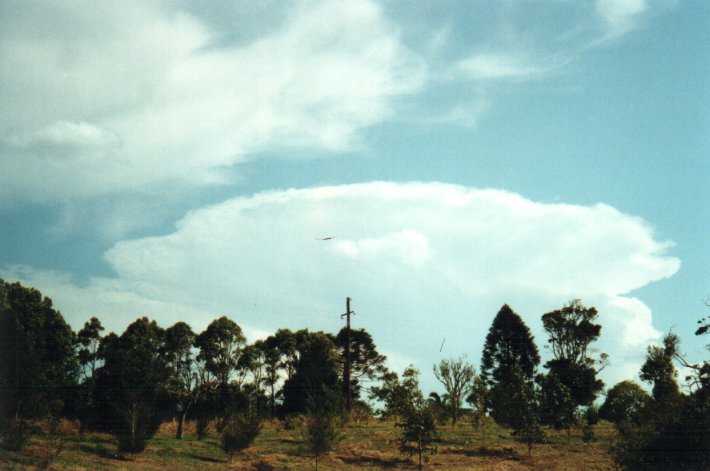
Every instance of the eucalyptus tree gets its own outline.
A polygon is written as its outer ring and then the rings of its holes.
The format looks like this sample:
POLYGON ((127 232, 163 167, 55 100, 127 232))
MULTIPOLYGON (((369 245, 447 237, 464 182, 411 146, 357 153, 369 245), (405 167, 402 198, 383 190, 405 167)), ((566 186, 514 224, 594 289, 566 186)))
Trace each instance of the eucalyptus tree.
POLYGON ((465 361, 464 356, 457 359, 442 359, 438 366, 434 365, 433 371, 437 380, 443 384, 449 396, 449 400, 448 404, 451 409, 452 426, 455 426, 458 419, 463 399, 467 396, 471 389, 475 376, 475 370, 472 364, 465 361))

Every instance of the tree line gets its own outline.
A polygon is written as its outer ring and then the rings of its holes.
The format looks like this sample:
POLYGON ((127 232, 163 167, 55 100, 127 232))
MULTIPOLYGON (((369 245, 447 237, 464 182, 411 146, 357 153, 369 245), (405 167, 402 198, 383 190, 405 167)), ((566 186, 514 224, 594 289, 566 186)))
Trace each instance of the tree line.
MULTIPOLYGON (((248 446, 259 433, 262 418, 280 418, 288 428, 294 416, 306 416, 306 438, 316 459, 342 437, 337 424, 354 414, 373 415, 371 401, 378 405, 381 418, 393 418, 401 431, 400 450, 421 460, 436 449, 437 425, 450 420, 453 427, 464 416, 483 431, 491 420, 507 428, 531 450, 534 444, 544 442, 546 426, 559 430, 581 427, 585 440, 594 440, 594 426, 601 418, 616 423, 618 438, 613 452, 618 464, 625 469, 663 469, 670 465, 691 470, 710 463, 710 363, 690 364, 680 352, 678 336, 667 334, 662 346, 650 346, 639 377, 653 388, 650 395, 633 381, 623 381, 610 388, 600 409, 595 405, 605 387, 598 375, 610 363, 607 354, 596 354, 593 344, 602 335, 597 310, 576 300, 541 317, 551 358, 539 370, 541 358, 530 329, 513 309, 504 304, 493 320, 484 343, 479 372, 464 357, 442 360, 432 371, 447 393, 432 393, 425 398, 419 387, 418 372, 412 365, 400 375, 386 368, 386 357, 378 352, 372 336, 363 329, 333 333, 281 329, 264 339, 248 344, 240 326, 226 316, 215 319, 199 334, 183 321, 166 328, 143 316, 132 322, 121 335, 107 333, 98 318, 90 318, 76 334, 39 290, 0 280, 0 430, 6 447, 18 449, 27 441, 32 419, 67 417, 78 421, 82 430, 96 430, 114 434, 119 453, 139 454, 164 421, 177 421, 176 438, 182 438, 185 420, 195 421, 198 439, 214 428, 229 455, 248 446), (676 363, 689 371, 687 392, 678 387, 676 363), (346 410, 346 390, 353 397, 351 410, 346 410), (345 360, 350 356, 350 375, 344 374, 345 360)), ((697 335, 708 333, 707 318, 701 320, 697 335)))

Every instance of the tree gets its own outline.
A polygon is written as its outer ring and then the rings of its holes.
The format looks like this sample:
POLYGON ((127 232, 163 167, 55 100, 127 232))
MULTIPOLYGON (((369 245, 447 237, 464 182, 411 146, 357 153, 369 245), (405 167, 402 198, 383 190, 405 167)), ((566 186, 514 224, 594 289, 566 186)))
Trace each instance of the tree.
POLYGON ((471 407, 471 422, 474 428, 479 427, 481 434, 481 438, 485 439, 485 430, 487 423, 491 419, 486 415, 489 396, 489 391, 485 381, 480 376, 476 376, 473 381, 467 400, 471 407))
POLYGON ((110 334, 104 337, 101 347, 101 351, 104 358, 104 365, 97 370, 95 393, 95 402, 98 408, 104 412, 104 426, 118 438, 118 448, 120 453, 128 452, 132 455, 144 450, 149 439, 154 435, 164 418, 167 400, 166 386, 171 373, 163 355, 164 331, 155 322, 143 317, 133 322, 120 337, 110 334))
POLYGON ((324 386, 318 395, 309 395, 307 399, 307 405, 306 409, 307 417, 305 425, 304 436, 305 442, 309 451, 313 453, 315 460, 315 466, 318 470, 318 461, 320 457, 333 449, 337 443, 343 439, 343 435, 340 431, 336 422, 337 414, 342 410, 342 398, 339 389, 332 387, 324 386))
POLYGON ((606 354, 602 354, 599 361, 591 356, 590 344, 598 339, 601 333, 601 325, 593 323, 599 315, 595 308, 585 308, 579 299, 574 299, 561 309, 549 312, 542 316, 543 326, 549 335, 548 343, 554 358, 545 364, 561 383, 568 388, 572 398, 576 405, 590 405, 603 388, 604 384, 601 380, 596 379, 596 374, 606 366, 607 360, 606 354), (596 363, 600 365, 599 369, 595 369, 596 363))
POLYGON ((236 369, 241 351, 245 344, 246 340, 239 325, 224 315, 209 324, 205 331, 198 335, 195 341, 195 346, 200 349, 198 359, 203 360, 207 372, 215 377, 218 383, 223 387, 227 385, 236 369))
POLYGON ((516 408, 512 415, 513 419, 511 424, 513 428, 513 434, 528 447, 528 456, 531 455, 533 444, 543 442, 545 437, 540 423, 539 414, 539 406, 536 400, 536 396, 532 382, 527 381, 520 367, 514 366, 512 371, 509 377, 511 381, 510 385, 513 392, 512 402, 516 408))
POLYGON ((170 373, 170 378, 167 385, 169 394, 175 403, 178 420, 178 425, 176 433, 176 439, 182 439, 184 421, 188 413, 198 399, 201 383, 193 351, 193 345, 197 337, 189 325, 184 322, 178 322, 165 331, 165 340, 164 353, 170 373))
POLYGON ((75 334, 64 320, 60 312, 54 309, 50 298, 44 297, 37 289, 25 287, 18 283, 7 283, 0 279, 0 392, 0 433, 8 430, 13 420, 21 420, 41 417, 48 414, 51 401, 58 401, 63 404, 77 377, 78 366, 75 353, 75 334))
MULTIPOLYGON (((362 382, 366 379, 371 381, 381 379, 382 375, 387 372, 385 365, 386 357, 378 352, 371 335, 364 329, 350 330, 351 370, 350 374, 351 384, 350 389, 353 400, 357 400, 360 396, 362 387, 362 382)), ((343 362, 345 361, 347 344, 347 328, 342 328, 335 338, 334 342, 340 353, 343 362)))
POLYGON ((473 366, 465 361, 463 356, 457 359, 442 359, 438 366, 434 365, 433 371, 437 380, 443 384, 449 396, 449 404, 451 409, 452 427, 456 424, 461 406, 462 401, 471 389, 473 381, 475 377, 475 370, 473 366))
POLYGON ((292 377, 284 383, 284 409, 286 413, 302 413, 306 411, 309 398, 317 401, 325 395, 327 391, 338 390, 342 387, 339 377, 339 359, 332 339, 323 332, 308 333, 304 338, 300 347, 300 354, 292 377))
POLYGON ((394 408, 399 419, 394 426, 401 428, 400 445, 400 451, 410 456, 417 454, 418 458, 418 467, 422 468, 422 461, 427 459, 426 453, 434 454, 438 449, 432 445, 439 438, 436 429, 435 418, 431 408, 426 405, 418 385, 418 371, 410 367, 403 374, 404 379, 402 383, 396 382, 391 390, 394 394, 390 396, 390 400, 394 400, 390 407, 394 408))
POLYGON ((394 417, 399 419, 405 415, 407 407, 412 403, 423 401, 423 397, 420 390, 418 380, 419 372, 411 365, 404 370, 401 381, 396 372, 390 372, 386 374, 381 385, 372 387, 369 395, 370 399, 384 403, 384 408, 381 413, 382 418, 394 417))
POLYGON ((559 379, 555 373, 551 372, 546 375, 539 376, 540 390, 540 419, 543 424, 551 426, 557 430, 567 429, 569 437, 571 428, 575 422, 575 412, 577 406, 568 389, 559 379))
POLYGON ((652 345, 648 347, 646 360, 642 366, 641 371, 639 376, 642 380, 653 384, 653 388, 652 392, 654 400, 658 402, 672 402, 676 401, 680 394, 676 380, 677 376, 677 372, 673 363, 673 359, 677 355, 679 339, 675 334, 667 334, 663 340, 663 346, 652 345))
POLYGON ((491 390, 489 405, 491 414, 495 421, 503 425, 512 426, 515 419, 515 409, 521 405, 516 403, 516 397, 520 397, 519 391, 515 391, 511 386, 520 383, 512 376, 518 373, 524 382, 531 383, 540 360, 539 353, 528 328, 520 317, 506 303, 499 311, 493 321, 486 338, 481 363, 481 376, 491 390))
POLYGON ((248 414, 235 414, 227 419, 221 433, 220 443, 222 450, 228 454, 230 464, 234 454, 249 447, 257 437, 261 429, 261 420, 257 414, 254 413, 248 414))
POLYGON ((82 374, 84 381, 93 377, 96 370, 99 364, 100 359, 98 350, 102 339, 101 333, 104 329, 101 323, 96 317, 92 317, 77 334, 78 347, 78 356, 82 374))
POLYGON ((637 425, 641 423, 644 412, 650 404, 651 397, 637 384, 632 381, 627 380, 618 383, 608 391, 606 399, 599 411, 600 417, 604 419, 618 424, 623 422, 637 425))

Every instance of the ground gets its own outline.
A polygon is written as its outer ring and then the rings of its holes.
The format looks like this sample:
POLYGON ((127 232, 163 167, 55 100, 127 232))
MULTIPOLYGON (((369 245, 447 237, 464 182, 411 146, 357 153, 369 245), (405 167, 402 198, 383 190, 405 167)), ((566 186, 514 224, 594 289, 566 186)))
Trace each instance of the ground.
MULTIPOLYGON (((41 434, 33 437, 27 447, 21 452, 0 451, 0 464, 3 469, 34 469, 44 467, 60 470, 127 469, 157 470, 168 469, 172 471, 200 469, 269 470, 298 470, 315 468, 314 458, 307 452, 302 443, 302 432, 298 429, 286 430, 278 420, 264 423, 260 436, 249 449, 235 456, 230 463, 219 447, 218 435, 214 431, 204 440, 198 440, 190 423, 182 440, 174 439, 174 423, 164 424, 143 453, 136 455, 133 459, 117 457, 115 440, 111 435, 94 433, 79 435, 75 426, 66 422, 63 427, 64 435, 59 456, 48 461, 56 447, 56 442, 41 434)), ((614 468, 609 449, 614 433, 613 425, 603 422, 595 427, 597 441, 587 444, 583 443, 580 430, 575 430, 568 436, 566 431, 559 432, 547 430, 547 443, 534 446, 530 458, 526 446, 514 440, 507 429, 491 426, 483 433, 466 422, 459 422, 454 429, 450 424, 439 426, 441 439, 437 444, 438 452, 430 457, 423 469, 540 470, 605 470, 614 468)), ((344 427, 344 438, 333 451, 319 460, 318 470, 365 469, 416 469, 416 462, 399 452, 398 430, 391 421, 373 420, 350 423, 344 427)))

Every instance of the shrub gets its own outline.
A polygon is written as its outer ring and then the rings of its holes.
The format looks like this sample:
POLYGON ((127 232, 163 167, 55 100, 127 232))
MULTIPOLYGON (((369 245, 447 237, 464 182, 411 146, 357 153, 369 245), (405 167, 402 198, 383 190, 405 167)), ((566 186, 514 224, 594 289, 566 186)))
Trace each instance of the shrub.
POLYGON ((261 429, 261 419, 255 414, 250 414, 246 415, 240 414, 235 414, 224 421, 221 434, 221 447, 228 455, 230 463, 234 454, 249 447, 258 435, 261 429))

